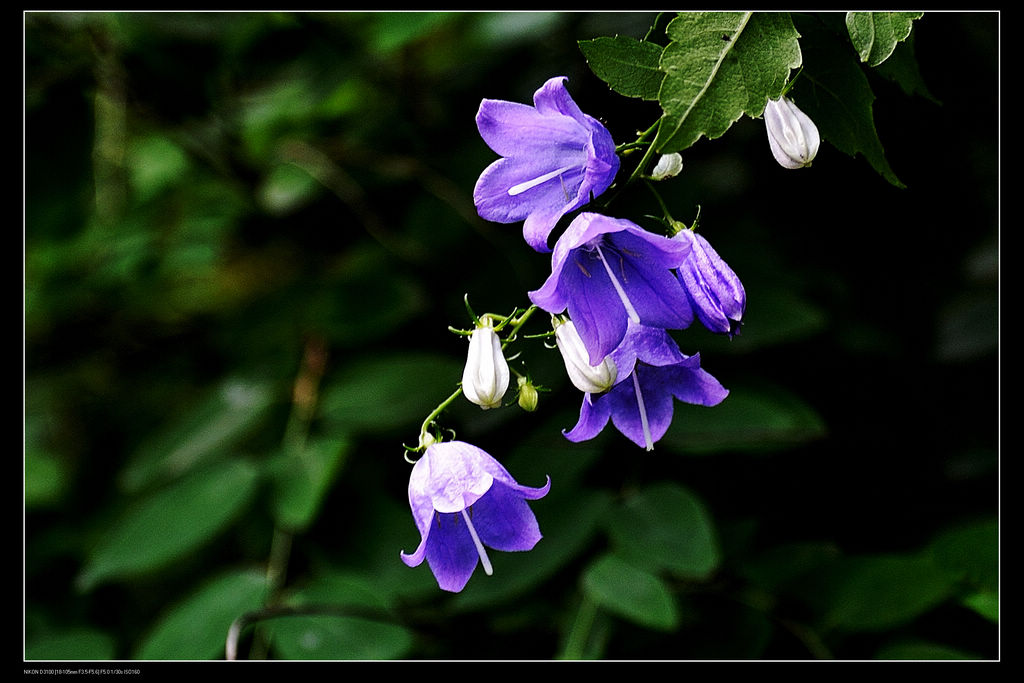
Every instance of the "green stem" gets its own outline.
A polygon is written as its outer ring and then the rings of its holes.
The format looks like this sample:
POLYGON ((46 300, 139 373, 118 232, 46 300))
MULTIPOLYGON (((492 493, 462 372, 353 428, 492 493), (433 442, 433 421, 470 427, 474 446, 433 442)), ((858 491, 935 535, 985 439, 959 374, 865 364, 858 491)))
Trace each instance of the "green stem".
POLYGON ((558 658, 565 660, 579 660, 583 658, 597 612, 598 608, 597 603, 586 595, 583 595, 574 621, 561 654, 558 658))
POLYGON ((654 195, 661 208, 664 218, 671 227, 674 221, 669 211, 667 206, 657 190, 651 182, 645 182, 647 186, 654 195))
MULTIPOLYGON (((626 182, 627 185, 631 184, 642 175, 643 171, 649 163, 651 158, 655 153, 655 149, 653 143, 648 145, 644 155, 641 160, 634 169, 631 175, 626 182)), ((660 119, 651 126, 639 136, 637 142, 642 142, 657 129, 660 123, 660 119)))

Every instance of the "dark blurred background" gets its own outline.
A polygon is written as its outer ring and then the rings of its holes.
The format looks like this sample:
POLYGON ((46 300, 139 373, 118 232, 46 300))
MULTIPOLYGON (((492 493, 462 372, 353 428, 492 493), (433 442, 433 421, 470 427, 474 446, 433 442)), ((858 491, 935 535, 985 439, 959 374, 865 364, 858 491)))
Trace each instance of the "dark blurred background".
MULTIPOLYGON (((683 174, 658 188, 675 217, 698 227, 743 279, 749 301, 742 335, 729 341, 694 328, 675 335, 733 394, 714 410, 677 404, 673 427, 653 453, 641 452, 610 427, 595 441, 569 445, 558 431, 576 424, 580 395, 563 379, 558 354, 530 342, 518 359, 546 389, 534 414, 513 406, 485 413, 460 400, 442 422, 499 459, 526 486, 554 479, 550 496, 533 504, 545 538, 530 554, 496 554, 494 577, 477 573, 459 596, 440 592, 426 566, 409 570, 397 558, 419 541, 406 501, 404 444, 414 445, 421 421, 459 382, 466 343, 447 328, 469 326, 462 296, 479 312, 509 313, 544 281, 551 261, 526 247, 519 226, 486 223, 473 210, 472 185, 494 155, 479 138, 473 119, 482 97, 527 102, 546 79, 563 74, 577 103, 625 143, 657 119, 656 104, 618 97, 590 72, 576 41, 615 34, 644 37, 658 15, 625 13, 30 13, 25 14, 24 370, 25 374, 24 605, 26 659, 220 659, 231 620, 269 605, 305 608, 308 614, 266 620, 241 632, 241 658, 981 659, 998 657, 999 369, 998 341, 999 143, 999 13, 930 12, 915 23, 911 43, 927 92, 911 94, 871 72, 876 129, 901 189, 825 142, 811 169, 784 171, 770 156, 762 120, 741 119, 722 137, 685 150, 683 174)), ((655 197, 639 186, 616 199, 615 213, 657 229, 655 197)), ((541 315, 523 331, 544 332, 541 315)))

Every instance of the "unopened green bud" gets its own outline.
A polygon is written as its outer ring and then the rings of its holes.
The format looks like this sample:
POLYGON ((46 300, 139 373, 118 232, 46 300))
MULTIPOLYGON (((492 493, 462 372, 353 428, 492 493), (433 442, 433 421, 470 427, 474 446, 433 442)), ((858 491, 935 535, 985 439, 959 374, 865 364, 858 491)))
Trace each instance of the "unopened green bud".
POLYGON ((528 412, 532 412, 536 409, 538 402, 538 392, 536 388, 527 377, 521 376, 518 379, 518 388, 519 392, 518 399, 518 403, 520 407, 528 412))

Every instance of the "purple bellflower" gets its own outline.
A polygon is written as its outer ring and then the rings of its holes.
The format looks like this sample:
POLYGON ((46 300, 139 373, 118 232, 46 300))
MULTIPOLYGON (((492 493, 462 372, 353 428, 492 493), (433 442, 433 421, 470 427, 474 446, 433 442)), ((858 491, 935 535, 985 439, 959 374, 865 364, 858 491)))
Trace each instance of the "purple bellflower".
POLYGON ((526 501, 540 499, 550 490, 550 477, 542 488, 533 488, 519 485, 499 462, 480 448, 461 441, 431 443, 412 469, 409 485, 409 499, 414 519, 421 535, 421 542, 412 554, 401 553, 401 560, 410 567, 419 566, 425 558, 440 587, 446 591, 459 592, 465 587, 479 561, 488 575, 492 575, 492 566, 484 546, 503 551, 524 551, 532 549, 541 537, 536 518, 526 501))
POLYGON ((682 264, 690 251, 690 243, 654 234, 625 219, 615 219, 593 213, 581 213, 570 224, 555 246, 552 257, 552 272, 541 288, 528 294, 532 302, 553 315, 567 310, 588 352, 590 365, 596 366, 623 341, 629 323, 672 329, 682 329, 691 325, 693 314, 685 292, 672 270, 682 264))
POLYGON ((746 303, 745 291, 739 278, 702 235, 689 229, 683 229, 673 238, 691 245, 690 254, 678 269, 677 275, 684 288, 694 311, 703 325, 713 332, 732 335, 738 334, 746 303))
POLYGON ((534 95, 534 106, 499 100, 483 99, 475 118, 480 134, 489 147, 502 157, 486 168, 478 179, 474 191, 474 202, 481 218, 500 223, 511 223, 524 220, 523 230, 525 241, 537 251, 549 253, 548 236, 560 218, 601 194, 610 186, 620 166, 613 139, 607 129, 598 121, 580 110, 565 88, 566 77, 556 77, 547 81, 534 95))
POLYGON ((664 435, 671 423, 674 409, 673 398, 696 405, 713 406, 723 401, 729 392, 712 375, 700 368, 700 355, 685 356, 665 330, 630 324, 629 332, 620 347, 611 354, 621 379, 611 390, 601 394, 585 393, 578 423, 564 435, 571 441, 577 442, 593 438, 603 430, 609 419, 620 432, 639 446, 649 451, 664 435))

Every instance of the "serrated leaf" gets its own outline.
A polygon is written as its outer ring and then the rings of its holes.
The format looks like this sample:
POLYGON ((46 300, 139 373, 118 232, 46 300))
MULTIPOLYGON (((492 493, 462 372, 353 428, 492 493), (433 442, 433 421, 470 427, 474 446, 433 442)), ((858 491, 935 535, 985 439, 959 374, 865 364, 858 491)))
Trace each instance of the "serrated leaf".
POLYGON ((609 533, 618 554, 635 565, 655 572, 664 570, 681 577, 703 579, 711 575, 718 567, 720 560, 720 551, 714 522, 701 501, 686 489, 671 482, 652 486, 629 498, 613 512, 609 519, 609 533))
POLYGON ((823 139, 851 157, 860 154, 889 182, 898 187, 905 187, 890 167, 874 124, 873 105, 875 98, 865 74, 857 61, 835 36, 811 18, 799 23, 805 66, 789 95, 815 123, 823 139))
POLYGON ((226 573, 201 586, 197 591, 174 605, 161 615, 152 630, 141 643, 136 654, 136 659, 159 660, 207 660, 217 658, 223 653, 228 632, 235 619, 262 606, 267 594, 267 582, 262 572, 246 570, 226 573))
POLYGON ((673 596, 660 578, 629 563, 615 555, 609 554, 601 557, 585 570, 582 580, 585 594, 603 609, 640 625, 659 630, 673 630, 679 622, 679 615, 673 596))
POLYGON ((846 12, 846 24, 851 41, 861 60, 870 66, 875 67, 887 60, 898 44, 910 35, 913 21, 922 17, 924 12, 846 12))
POLYGON ((761 115, 768 100, 780 97, 791 70, 803 64, 798 35, 788 13, 714 12, 686 12, 669 22, 666 32, 671 41, 664 50, 660 67, 666 74, 658 97, 664 113, 654 145, 660 153, 682 151, 703 136, 712 140, 724 134, 735 121, 745 114, 755 118, 761 115))
POLYGON ((579 46, 592 71, 615 91, 621 95, 649 100, 657 100, 665 73, 660 70, 660 63, 663 47, 648 41, 642 41, 626 36, 602 37, 592 40, 579 41, 579 46))
POLYGON ((87 590, 104 581, 135 576, 161 568, 210 541, 243 511, 253 499, 259 478, 259 470, 245 461, 233 460, 197 471, 145 497, 125 510, 92 550, 78 581, 80 588, 87 590))

